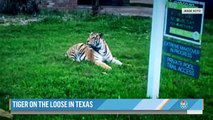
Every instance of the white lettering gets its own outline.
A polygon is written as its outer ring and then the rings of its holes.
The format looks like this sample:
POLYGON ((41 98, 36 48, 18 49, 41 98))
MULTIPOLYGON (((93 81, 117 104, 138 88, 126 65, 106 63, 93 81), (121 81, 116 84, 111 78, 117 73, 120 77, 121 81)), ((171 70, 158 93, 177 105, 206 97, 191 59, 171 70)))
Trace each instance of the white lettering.
POLYGON ((203 14, 203 8, 182 8, 182 14, 203 14))
POLYGON ((90 108, 88 107, 92 108, 93 106, 93 101, 75 101, 76 105, 76 107, 81 108, 90 108))
POLYGON ((22 108, 27 108, 28 106, 28 102, 26 101, 13 101, 12 104, 13 102, 13 107, 22 108))
POLYGON ((67 101, 52 101, 54 102, 50 101, 50 108, 67 108, 67 101))

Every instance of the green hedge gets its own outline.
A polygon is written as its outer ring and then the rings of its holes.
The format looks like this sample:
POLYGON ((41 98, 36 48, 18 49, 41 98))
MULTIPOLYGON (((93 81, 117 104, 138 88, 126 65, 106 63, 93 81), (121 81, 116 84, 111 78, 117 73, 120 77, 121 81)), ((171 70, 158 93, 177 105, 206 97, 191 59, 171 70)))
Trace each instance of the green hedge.
POLYGON ((40 4, 40 0, 0 0, 0 13, 6 14, 10 14, 15 15, 19 13, 35 14, 35 13, 39 12, 39 8, 38 5, 40 4))

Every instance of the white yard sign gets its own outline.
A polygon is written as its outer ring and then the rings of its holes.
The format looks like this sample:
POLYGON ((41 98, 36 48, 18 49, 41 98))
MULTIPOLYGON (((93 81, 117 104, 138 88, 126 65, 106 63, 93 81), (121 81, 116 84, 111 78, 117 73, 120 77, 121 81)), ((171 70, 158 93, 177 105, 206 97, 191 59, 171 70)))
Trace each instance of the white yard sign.
MULTIPOLYGON (((195 78, 199 78, 199 65, 195 64, 191 64, 190 62, 185 61, 180 58, 175 58, 175 55, 182 57, 188 58, 195 61, 199 61, 200 57, 200 47, 193 47, 194 45, 198 46, 201 45, 201 41, 203 29, 204 12, 205 4, 204 2, 191 1, 187 0, 154 0, 152 23, 151 39, 150 48, 149 64, 148 75, 147 96, 155 99, 159 97, 160 80, 161 68, 162 58, 162 54, 163 42, 164 44, 164 52, 171 54, 170 56, 164 55, 163 60, 164 66, 167 68, 184 74, 195 78), (170 51, 172 47, 167 44, 179 46, 182 48, 187 48, 194 51, 191 56, 187 55, 180 54, 170 51), (169 38, 175 39, 175 41, 167 40, 163 40, 165 36, 169 38), (175 64, 178 62, 170 62, 172 61, 177 61, 182 64, 175 64), (185 43, 191 44, 192 45, 186 45, 185 43), (182 42, 185 42, 183 45, 182 42)), ((176 49, 183 52, 191 53, 178 48, 176 49)))

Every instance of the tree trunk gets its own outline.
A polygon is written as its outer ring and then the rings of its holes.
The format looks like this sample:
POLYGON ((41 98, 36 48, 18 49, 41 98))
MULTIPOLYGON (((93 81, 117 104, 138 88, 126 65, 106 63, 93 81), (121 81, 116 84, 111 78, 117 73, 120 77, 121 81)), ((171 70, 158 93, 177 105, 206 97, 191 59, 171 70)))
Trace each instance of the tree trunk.
POLYGON ((92 15, 94 16, 98 15, 98 14, 100 11, 100 0, 93 0, 92 3, 92 15))

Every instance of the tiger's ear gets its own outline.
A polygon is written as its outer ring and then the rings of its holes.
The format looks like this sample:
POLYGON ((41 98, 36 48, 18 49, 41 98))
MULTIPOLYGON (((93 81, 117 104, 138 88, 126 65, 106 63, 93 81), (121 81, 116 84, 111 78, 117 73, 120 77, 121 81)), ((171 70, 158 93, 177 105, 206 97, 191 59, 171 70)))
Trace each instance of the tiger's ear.
POLYGON ((102 39, 103 36, 103 33, 99 33, 99 35, 102 39))
POLYGON ((95 33, 92 32, 88 35, 91 36, 95 33))

